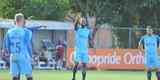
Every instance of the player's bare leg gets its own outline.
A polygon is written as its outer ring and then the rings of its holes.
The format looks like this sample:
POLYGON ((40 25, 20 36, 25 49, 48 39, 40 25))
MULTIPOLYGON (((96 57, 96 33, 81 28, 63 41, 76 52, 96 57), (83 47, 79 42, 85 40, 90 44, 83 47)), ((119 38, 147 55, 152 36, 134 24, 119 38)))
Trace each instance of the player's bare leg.
POLYGON ((86 72, 87 64, 86 63, 82 63, 82 80, 85 80, 86 78, 86 72))
POLYGON ((158 80, 160 80, 160 68, 158 68, 156 73, 157 79, 158 80))
POLYGON ((76 76, 77 70, 79 63, 77 63, 79 62, 75 63, 73 70, 73 76, 72 80, 75 80, 76 76))
POLYGON ((147 71, 147 80, 151 80, 152 74, 152 69, 148 68, 147 71))

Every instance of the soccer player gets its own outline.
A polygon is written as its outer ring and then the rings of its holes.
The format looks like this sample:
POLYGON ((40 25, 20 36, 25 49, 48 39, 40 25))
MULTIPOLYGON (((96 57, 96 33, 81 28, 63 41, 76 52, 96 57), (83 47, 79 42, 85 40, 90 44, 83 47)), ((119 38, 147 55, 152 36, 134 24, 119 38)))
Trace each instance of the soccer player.
POLYGON ((144 63, 147 70, 147 80, 151 80, 152 73, 152 69, 155 69, 156 67, 157 71, 156 73, 157 79, 158 80, 160 80, 160 66, 158 66, 158 52, 160 39, 159 39, 158 35, 153 34, 153 31, 151 27, 149 26, 147 26, 146 30, 147 34, 141 37, 140 41, 139 42, 139 49, 146 54, 144 54, 144 63))
POLYGON ((24 74, 26 76, 27 80, 32 80, 32 68, 31 64, 32 54, 32 48, 31 44, 32 32, 29 30, 25 28, 24 29, 25 20, 24 15, 20 13, 19 13, 15 15, 15 27, 12 28, 7 31, 5 38, 5 50, 6 48, 10 55, 10 72, 12 76, 12 80, 20 80, 19 75, 23 75, 24 74))
POLYGON ((87 43, 91 40, 94 40, 90 38, 94 38, 89 35, 92 35, 88 25, 87 24, 87 19, 78 15, 75 20, 76 20, 74 25, 75 27, 75 46, 74 51, 75 49, 73 56, 74 56, 74 60, 75 64, 73 70, 73 76, 72 80, 76 80, 76 76, 78 65, 81 64, 82 66, 82 80, 85 80, 86 78, 86 72, 87 64, 89 60, 88 49, 88 44, 90 43, 87 43))

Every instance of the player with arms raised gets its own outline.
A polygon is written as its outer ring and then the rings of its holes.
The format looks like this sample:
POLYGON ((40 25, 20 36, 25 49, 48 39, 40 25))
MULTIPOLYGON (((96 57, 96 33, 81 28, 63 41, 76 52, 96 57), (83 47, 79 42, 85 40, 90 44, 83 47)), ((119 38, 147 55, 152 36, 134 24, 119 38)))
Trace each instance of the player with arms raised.
POLYGON ((74 52, 73 57, 74 55, 74 60, 75 64, 73 70, 73 76, 72 80, 75 80, 76 78, 77 68, 79 64, 82 64, 82 80, 85 80, 86 78, 86 72, 87 64, 89 60, 88 49, 89 41, 92 41, 94 36, 92 35, 95 35, 96 29, 96 27, 94 31, 93 29, 94 32, 93 32, 88 28, 90 28, 88 24, 87 23, 87 19, 83 17, 82 18, 80 14, 79 13, 76 17, 74 26, 75 28, 75 45, 74 52))
POLYGON ((32 80, 32 68, 31 63, 32 53, 31 40, 32 36, 32 32, 29 30, 25 28, 24 29, 25 20, 24 15, 20 13, 19 13, 15 15, 15 27, 12 28, 7 31, 5 38, 5 47, 8 52, 9 52, 10 56, 10 72, 13 78, 11 79, 14 80, 20 80, 19 75, 22 74, 26 75, 27 80, 32 80))
POLYGON ((159 39, 158 35, 153 34, 153 31, 149 25, 146 29, 147 34, 141 37, 139 44, 139 49, 146 54, 144 54, 144 63, 147 70, 147 80, 151 80, 152 73, 152 69, 156 68, 157 70, 156 74, 157 76, 157 80, 160 80, 160 66, 157 64, 159 64, 158 61, 158 52, 160 39, 159 39))

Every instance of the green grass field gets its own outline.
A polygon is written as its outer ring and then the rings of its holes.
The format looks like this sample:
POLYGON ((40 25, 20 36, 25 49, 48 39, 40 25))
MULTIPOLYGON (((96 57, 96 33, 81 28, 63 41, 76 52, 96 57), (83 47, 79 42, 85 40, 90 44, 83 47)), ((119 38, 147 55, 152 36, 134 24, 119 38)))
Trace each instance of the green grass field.
MULTIPOLYGON (((87 78, 86 80, 146 80, 145 72, 143 71, 88 71, 87 78)), ((70 72, 72 71, 62 71, 46 70, 34 70, 33 72, 34 80, 71 80, 72 73, 70 72)), ((7 70, 0 70, 0 80, 11 80, 11 78, 9 74, 9 71, 7 70)), ((77 80, 81 80, 81 73, 79 72, 78 71, 77 80)), ((152 80, 156 80, 156 76, 154 74, 153 78, 155 78, 152 80)), ((21 80, 25 80, 23 75, 22 77, 23 79, 21 80)))

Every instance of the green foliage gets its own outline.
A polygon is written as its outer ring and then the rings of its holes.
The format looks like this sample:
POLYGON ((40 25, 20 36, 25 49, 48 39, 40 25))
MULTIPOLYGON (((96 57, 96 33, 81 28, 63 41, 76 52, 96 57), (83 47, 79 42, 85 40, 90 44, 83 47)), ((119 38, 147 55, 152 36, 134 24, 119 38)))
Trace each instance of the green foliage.
POLYGON ((121 26, 126 27, 136 25, 148 25, 159 26, 160 24, 160 22, 158 21, 160 18, 160 10, 159 12, 160 6, 160 0, 0 0, 0 17, 5 18, 13 18, 15 13, 20 12, 24 13, 27 17, 33 16, 34 19, 38 19, 55 20, 63 20, 65 15, 71 10, 77 11, 81 11, 84 15, 90 14, 88 15, 92 16, 94 15, 97 16, 97 23, 101 24, 106 23, 106 22, 118 27, 121 26))
MULTIPOLYGON (((148 25, 150 25, 154 27, 159 27, 160 25, 160 0, 0 0, 0 17, 3 18, 14 18, 15 13, 20 12, 24 13, 26 17, 29 17, 33 19, 52 20, 64 20, 64 18, 66 15, 70 15, 74 17, 76 12, 78 11, 82 12, 83 15, 96 16, 97 18, 97 24, 101 24, 108 23, 114 26, 115 27, 134 27, 132 28, 142 27, 148 25)), ((128 42, 128 38, 125 36, 128 36, 129 31, 128 30, 124 31, 119 30, 115 30, 115 33, 120 37, 119 40, 122 44, 125 44, 122 46, 126 47, 129 45, 124 43, 128 42)))
POLYGON ((69 0, 0 0, 1 4, 0 2, 0 16, 3 18, 13 18, 15 13, 20 12, 24 13, 27 16, 25 17, 30 17, 31 15, 34 19, 38 19, 53 20, 62 20, 67 12, 70 8, 70 4, 69 0))
MULTIPOLYGON (((84 15, 89 14, 90 16, 94 15, 97 16, 97 23, 100 24, 108 23, 114 26, 115 27, 129 27, 134 28, 143 27, 147 25, 150 25, 154 27, 159 27, 160 25, 160 5, 160 0, 72 0, 74 6, 82 12, 83 12, 84 15)), ((114 32, 117 36, 120 43, 120 47, 126 48, 130 47, 125 43, 129 43, 129 30, 123 30, 117 29, 119 30, 114 30, 114 32)), ((131 31, 132 35, 130 35, 135 38, 134 39, 138 38, 136 36, 132 36, 135 35, 134 31, 131 31)), ((131 44, 137 44, 137 42, 133 41, 135 42, 131 44)), ((138 47, 136 46, 130 46, 133 47, 138 47)))
POLYGON ((160 22, 158 21, 160 17, 160 10, 159 12, 160 7, 159 2, 160 4, 160 0, 72 0, 74 6, 80 10, 82 12, 86 14, 95 15, 98 17, 98 22, 101 23, 106 23, 106 22, 118 27, 122 26, 123 27, 130 27, 136 25, 152 25, 158 27, 160 24, 160 22))

